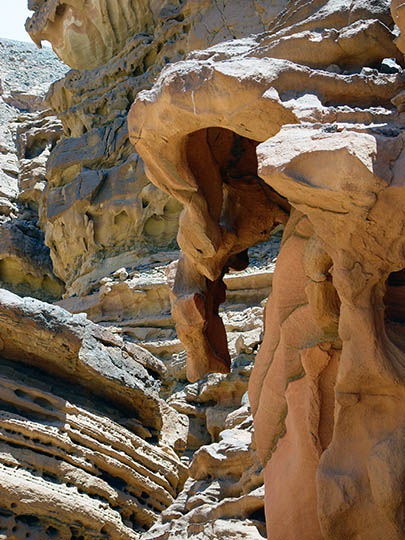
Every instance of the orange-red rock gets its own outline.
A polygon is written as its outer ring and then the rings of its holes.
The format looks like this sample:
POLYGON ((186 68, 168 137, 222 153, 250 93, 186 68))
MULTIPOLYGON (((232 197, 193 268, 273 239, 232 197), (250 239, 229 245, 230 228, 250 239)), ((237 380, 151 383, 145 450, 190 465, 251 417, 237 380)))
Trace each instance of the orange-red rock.
MULTIPOLYGON (((402 439, 403 362, 402 285, 404 215, 402 211, 402 120, 391 103, 403 85, 399 72, 388 74, 377 70, 385 55, 401 61, 387 25, 392 25, 387 3, 312 2, 289 6, 272 25, 273 32, 194 53, 186 61, 166 68, 151 91, 140 93, 129 115, 130 136, 146 163, 150 180, 185 204, 178 237, 186 262, 179 265, 176 282, 188 284, 180 290, 198 292, 205 283, 216 283, 227 264, 221 253, 228 253, 229 225, 235 208, 226 205, 228 171, 223 161, 226 134, 231 131, 240 148, 257 147, 258 168, 245 152, 231 176, 254 175, 271 187, 277 198, 259 220, 271 229, 274 225, 274 203, 288 213, 288 202, 294 208, 285 230, 265 319, 265 335, 250 383, 250 398, 255 421, 258 450, 265 468, 268 533, 271 540, 367 538, 400 538, 404 528, 400 517, 403 505, 399 488, 402 471, 399 446, 402 439), (210 135, 217 135, 210 149, 210 135)), ((197 341, 188 334, 183 339, 189 353, 189 374, 194 378, 213 368, 209 353, 205 352, 196 368, 197 341)), ((251 225, 246 246, 257 241, 258 228, 246 197, 244 223, 251 225)), ((209 327, 209 319, 199 307, 199 336, 209 327)), ((178 320, 185 321, 191 312, 186 305, 178 320)), ((174 313, 178 312, 179 293, 174 295, 174 313)))

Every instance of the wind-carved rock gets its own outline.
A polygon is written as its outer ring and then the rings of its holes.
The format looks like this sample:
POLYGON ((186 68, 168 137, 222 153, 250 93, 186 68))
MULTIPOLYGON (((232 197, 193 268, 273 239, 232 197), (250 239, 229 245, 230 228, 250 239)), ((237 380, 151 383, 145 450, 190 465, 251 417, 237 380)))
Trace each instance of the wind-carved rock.
POLYGON ((229 373, 231 363, 227 345, 225 329, 218 311, 220 304, 225 301, 225 287, 223 276, 229 269, 242 270, 248 266, 247 248, 268 237, 270 231, 277 225, 287 221, 289 206, 257 176, 256 143, 221 127, 198 131, 190 135, 186 143, 187 163, 195 180, 191 198, 189 193, 185 196, 179 190, 172 194, 184 202, 185 208, 181 216, 178 242, 184 253, 178 264, 175 280, 171 285, 172 295, 172 312, 178 335, 188 350, 187 378, 194 381, 211 372, 229 373))
POLYGON ((91 322, 84 315, 73 315, 62 309, 31 298, 23 299, 5 290, 0 290, 0 487, 0 510, 2 534, 9 538, 80 538, 139 539, 140 533, 151 527, 163 510, 171 504, 185 481, 186 471, 176 452, 184 449, 187 436, 187 417, 178 413, 158 397, 160 379, 165 373, 165 366, 148 352, 132 344, 127 344, 107 330, 91 322))
POLYGON ((386 56, 403 61, 393 42, 388 2, 317 2, 296 5, 293 1, 270 25, 267 33, 195 52, 185 61, 165 68, 152 90, 140 92, 129 116, 130 137, 146 164, 149 179, 184 205, 178 239, 183 252, 172 287, 173 313, 180 336, 189 352, 188 376, 193 379, 215 369, 226 371, 229 359, 217 314, 224 290, 221 280, 225 271, 246 265, 245 250, 278 223, 285 223, 291 205, 265 317, 265 336, 250 380, 250 399, 255 421, 257 448, 265 470, 268 535, 272 540, 361 539, 402 538, 404 397, 403 368, 405 362, 403 321, 404 216, 403 208, 403 120, 392 105, 404 85, 398 64, 390 75, 377 70, 386 56), (246 189, 248 197, 239 196, 246 189))
POLYGON ((44 110, 43 98, 51 82, 66 72, 65 66, 49 51, 35 52, 35 46, 1 39, 0 46, 2 61, 0 68, 0 115, 2 119, 0 136, 0 285, 18 294, 25 294, 49 301, 53 301, 60 298, 64 290, 63 283, 54 275, 48 249, 44 244, 44 234, 37 225, 38 217, 38 204, 46 184, 45 173, 45 166, 49 151, 61 135, 61 125, 49 110, 44 110), (24 66, 24 74, 16 69, 16 65, 24 66))
POLYGON ((93 0, 85 3, 81 1, 39 0, 29 0, 28 5, 30 10, 35 10, 34 16, 26 21, 26 29, 35 43, 41 47, 43 39, 49 41, 57 55, 67 64, 76 69, 89 69, 98 67, 108 61, 122 49, 129 35, 139 33, 152 24, 152 14, 148 7, 148 0, 137 1, 127 0, 119 2, 93 0))
POLYGON ((100 288, 99 280, 106 276, 106 265, 112 272, 122 267, 135 267, 141 258, 157 252, 177 249, 175 242, 181 205, 173 198, 155 188, 145 175, 143 163, 128 140, 126 117, 138 91, 151 86, 161 70, 168 62, 182 59, 190 50, 203 48, 227 39, 238 38, 262 31, 285 5, 285 0, 270 3, 229 1, 225 4, 213 0, 195 1, 166 0, 162 2, 143 0, 127 0, 117 3, 110 0, 92 0, 84 5, 82 1, 38 0, 29 3, 34 12, 26 27, 35 43, 48 39, 61 59, 75 69, 49 89, 48 103, 62 121, 64 136, 52 153, 47 166, 48 184, 40 205, 41 223, 56 275, 66 283, 66 296, 83 296, 100 288))

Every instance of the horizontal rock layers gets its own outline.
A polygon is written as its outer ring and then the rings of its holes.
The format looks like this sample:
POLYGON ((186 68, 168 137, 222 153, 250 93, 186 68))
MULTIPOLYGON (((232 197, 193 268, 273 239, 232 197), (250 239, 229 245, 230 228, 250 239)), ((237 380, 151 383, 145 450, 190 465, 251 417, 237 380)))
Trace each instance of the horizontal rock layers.
POLYGON ((32 299, 22 299, 2 289, 0 296, 1 342, 0 409, 0 479, 1 533, 14 538, 26 538, 27 533, 33 538, 138 538, 141 531, 149 528, 165 508, 172 503, 185 478, 185 469, 173 449, 183 450, 187 434, 187 420, 158 397, 159 381, 165 368, 150 354, 134 345, 125 345, 120 339, 80 316, 32 299))

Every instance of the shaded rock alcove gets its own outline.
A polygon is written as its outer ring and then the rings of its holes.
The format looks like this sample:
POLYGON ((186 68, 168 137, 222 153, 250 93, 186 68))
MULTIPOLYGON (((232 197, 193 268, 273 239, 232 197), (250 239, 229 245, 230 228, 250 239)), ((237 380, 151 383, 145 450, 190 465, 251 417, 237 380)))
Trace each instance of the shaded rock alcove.
POLYGON ((225 287, 223 276, 229 270, 244 270, 249 262, 247 250, 256 243, 267 239, 274 228, 287 222, 290 207, 287 201, 278 195, 257 176, 257 160, 255 150, 258 143, 229 130, 215 127, 209 127, 188 135, 185 144, 185 162, 196 183, 196 196, 189 203, 185 201, 185 209, 181 217, 178 241, 184 253, 178 264, 175 280, 171 283, 172 295, 172 313, 179 337, 186 346, 189 358, 187 369, 188 380, 193 381, 210 372, 229 372, 230 362, 224 325, 218 313, 219 306, 225 301, 225 287), (198 235, 199 223, 207 228, 204 232, 205 242, 198 235))

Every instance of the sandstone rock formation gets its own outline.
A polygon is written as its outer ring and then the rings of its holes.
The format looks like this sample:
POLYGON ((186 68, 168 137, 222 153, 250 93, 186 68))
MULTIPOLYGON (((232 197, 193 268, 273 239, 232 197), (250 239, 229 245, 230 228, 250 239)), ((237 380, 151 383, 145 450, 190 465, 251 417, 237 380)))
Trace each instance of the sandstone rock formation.
POLYGON ((26 26, 34 41, 49 40, 60 58, 72 67, 79 68, 70 72, 49 90, 48 103, 62 121, 65 136, 51 153, 47 168, 48 186, 40 204, 41 224, 51 256, 55 273, 66 285, 66 296, 81 296, 91 291, 95 293, 103 285, 98 282, 109 274, 124 267, 135 272, 146 257, 177 248, 175 240, 181 203, 154 187, 145 175, 143 163, 128 140, 126 118, 137 91, 150 87, 161 70, 168 62, 181 59, 190 50, 202 48, 226 39, 243 37, 253 32, 261 32, 287 2, 257 2, 177 1, 153 2, 126 0, 117 7, 116 2, 93 0, 83 8, 83 3, 73 0, 67 2, 49 1, 29 2, 34 14, 26 26))
POLYGON ((8 538, 139 538, 139 533, 151 526, 160 514, 173 500, 185 479, 185 469, 175 452, 184 449, 187 435, 187 420, 158 397, 159 381, 166 369, 152 355, 134 345, 126 344, 109 332, 90 322, 82 315, 72 315, 62 309, 29 298, 23 299, 2 289, 0 293, 0 338, 1 348, 0 407, 0 480, 1 534, 8 538))
MULTIPOLYGON (((2 483, 1 516, 0 523, 7 535, 24 538, 26 533, 38 538, 61 537, 131 538, 157 521, 154 527, 141 535, 142 540, 161 537, 180 538, 180 534, 197 535, 209 525, 209 538, 244 535, 256 539, 262 538, 264 527, 262 472, 252 441, 252 425, 246 394, 255 351, 261 340, 263 308, 254 306, 263 298, 270 285, 271 268, 258 268, 256 272, 230 275, 227 280, 230 288, 225 323, 231 345, 233 368, 230 375, 211 375, 207 380, 191 385, 182 383, 184 376, 175 368, 176 359, 169 354, 163 362, 88 320, 85 315, 71 315, 59 308, 29 299, 21 299, 3 291, 1 308, 2 332, 3 382, 0 407, 7 421, 3 426, 8 443, 4 450, 6 473, 2 483), (185 479, 187 460, 178 458, 171 449, 186 450, 189 457, 204 444, 195 456, 187 473, 190 477, 180 495, 172 500, 185 479), (8 501, 10 466, 23 477, 10 505, 8 501), (169 385, 168 405, 155 397, 160 385, 166 383, 169 376, 176 382, 175 393, 169 385), (83 515, 73 512, 77 504, 83 509, 83 515), (177 424, 186 414, 190 421, 177 424), (53 414, 67 422, 54 421, 53 414), (63 516, 55 522, 55 511, 63 516), (81 462, 83 454, 91 463, 81 462), (16 503, 26 499, 24 508, 16 503), (194 523, 188 533, 185 525, 194 523), (50 459, 39 458, 45 452, 50 459), (21 495, 30 491, 32 498, 21 495), (158 479, 154 466, 159 466, 158 479), (11 440, 10 429, 16 432, 11 440), (91 453, 97 452, 96 462, 91 453), (143 492, 138 492, 139 481, 143 492)), ((144 348, 149 344, 140 339, 144 348)))
MULTIPOLYGON (((4 286, 23 294, 35 294, 50 301, 59 297, 66 283, 65 298, 57 303, 74 312, 84 312, 102 326, 93 330, 133 356, 131 345, 113 336, 120 335, 160 356, 164 364, 149 354, 147 371, 165 373, 160 393, 167 398, 175 391, 167 407, 162 400, 152 414, 128 419, 120 425, 120 409, 126 408, 125 395, 131 395, 131 385, 127 378, 128 365, 116 376, 124 378, 118 393, 101 392, 101 380, 110 378, 107 363, 94 378, 84 376, 96 398, 68 397, 82 417, 94 415, 92 436, 104 445, 85 482, 83 473, 74 469, 75 483, 59 472, 43 472, 32 463, 43 449, 38 446, 34 413, 27 420, 20 402, 2 407, 22 416, 21 424, 35 454, 26 459, 15 451, 13 465, 27 477, 43 475, 40 483, 30 487, 23 481, 17 500, 26 489, 33 493, 27 508, 36 496, 39 500, 32 513, 4 502, 4 529, 7 535, 86 537, 136 537, 136 533, 151 526, 163 508, 170 504, 184 480, 184 469, 171 448, 190 457, 202 445, 208 445, 205 453, 221 456, 225 472, 218 471, 214 483, 225 484, 211 501, 211 514, 200 513, 198 528, 211 521, 211 536, 236 533, 239 526, 256 538, 264 529, 262 475, 251 440, 251 422, 242 423, 250 415, 246 405, 241 407, 241 400, 246 391, 254 353, 261 339, 263 308, 259 305, 270 289, 272 270, 226 276, 229 303, 234 309, 225 318, 231 344, 232 374, 212 377, 198 392, 184 381, 183 346, 177 338, 169 311, 170 302, 164 268, 179 256, 175 240, 181 204, 156 189, 146 178, 141 161, 127 139, 126 114, 138 90, 148 86, 168 59, 180 59, 188 50, 263 29, 282 6, 236 5, 220 6, 211 1, 204 4, 192 2, 150 7, 153 17, 139 18, 141 34, 133 36, 137 27, 129 17, 127 27, 112 28, 119 41, 114 42, 101 2, 94 3, 94 9, 103 16, 101 20, 81 11, 84 26, 90 22, 102 30, 102 45, 94 34, 75 36, 77 19, 69 28, 68 19, 80 5, 33 2, 29 6, 35 10, 33 25, 45 22, 40 33, 54 27, 43 18, 61 16, 66 34, 47 34, 63 59, 73 66, 98 69, 73 71, 49 90, 47 103, 62 121, 64 135, 60 141, 61 125, 48 111, 29 109, 16 124, 19 184, 19 198, 32 222, 38 219, 51 253, 52 267, 59 278, 57 290, 45 295, 46 283, 39 281, 37 291, 5 281, 4 286), (133 440, 133 433, 145 439, 146 453, 159 437, 171 464, 162 458, 162 487, 158 488, 152 463, 125 447, 127 467, 133 460, 132 472, 103 474, 99 483, 98 469, 110 465, 103 426, 122 440, 133 440), (145 502, 145 493, 138 494, 132 475, 156 492, 155 499, 145 502), (254 482, 243 468, 244 455, 255 465, 254 482), (73 510, 78 505, 95 518, 84 518, 77 515, 72 526, 73 510), (235 427, 246 441, 241 444, 225 432, 235 427), (101 522, 97 496, 109 518, 101 522), (234 11, 237 6, 250 21, 249 25, 234 11), (61 511, 63 523, 54 524, 55 512, 61 511), (60 494, 52 501, 54 483, 60 486, 60 494), (189 417, 189 432, 178 419, 184 419, 189 417), (93 43, 92 55, 82 43, 93 43), (224 496, 226 500, 221 510, 216 509, 224 496), (120 491, 131 490, 126 500, 120 491), (177 467, 176 478, 168 470, 177 467), (105 334, 107 325, 115 334, 105 334), (67 507, 61 500, 72 499, 67 507), (75 499, 75 485, 80 491, 75 499), (163 480, 168 472, 170 480, 163 480)), ((38 394, 38 379, 44 380, 52 399, 67 396, 70 382, 81 376, 53 368, 44 349, 28 358, 57 380, 58 392, 38 366, 31 369, 28 394, 38 394)), ((88 455, 88 430, 78 421, 73 428, 87 436, 77 435, 75 453, 88 455)), ((5 385, 7 389, 23 368, 7 356, 13 376, 7 375, 5 385)), ((53 431, 51 445, 70 436, 70 425, 53 431)), ((201 491, 200 480, 187 483, 182 498, 201 491)), ((32 339, 38 329, 29 327, 27 316, 18 323, 32 339)), ((44 339, 52 340, 57 328, 51 323, 44 339)), ((49 419, 40 417, 44 431, 54 426, 49 419)), ((20 93, 12 98, 22 106, 24 98, 20 93)), ((22 275, 10 266, 7 276, 22 275)), ((10 344, 24 338, 10 334, 10 344)), ((139 7, 128 1, 128 10, 139 7)), ((68 355, 63 348, 60 356, 68 355)))
POLYGON ((189 470, 190 477, 186 482, 183 490, 173 505, 163 512, 158 522, 146 533, 142 536, 142 540, 151 540, 199 538, 247 538, 251 540, 260 540, 265 537, 264 510, 264 492, 262 470, 252 443, 252 421, 251 417, 232 429, 227 429, 223 431, 219 442, 200 448, 195 454, 189 470))
MULTIPOLYGON (((192 0, 184 2, 178 0, 157 2, 125 0, 118 5, 110 0, 104 2, 93 0, 84 6, 79 0, 28 0, 28 6, 35 14, 26 22, 26 29, 35 43, 41 46, 41 40, 48 40, 56 53, 66 64, 78 69, 90 69, 99 67, 121 52, 129 38, 137 34, 152 34, 157 27, 161 43, 155 42, 148 53, 154 56, 159 53, 165 38, 173 39, 173 43, 166 43, 167 49, 179 48, 176 42, 181 41, 183 50, 192 50, 233 38, 237 38, 265 28, 274 17, 286 5, 286 0, 278 0, 266 6, 264 2, 252 2, 242 3, 235 0, 220 3, 210 0, 197 3, 192 0)), ((149 58, 147 68, 156 60, 149 58)), ((166 56, 171 53, 166 49, 166 56)))
POLYGON ((148 178, 184 205, 178 239, 184 254, 172 284, 173 316, 189 354, 188 374, 192 380, 210 371, 226 371, 230 363, 218 309, 224 298, 223 274, 228 267, 239 269, 247 264, 245 249, 289 215, 266 312, 265 335, 249 385, 258 451, 265 469, 268 534, 271 539, 403 538, 401 478, 403 328, 402 324, 403 214, 401 207, 403 120, 391 102, 401 105, 401 56, 395 45, 388 2, 290 2, 261 35, 229 42, 190 54, 186 61, 166 67, 151 91, 141 91, 129 114, 130 137, 146 163, 148 178))
MULTIPOLYGON (((267 265, 266 254, 275 257, 278 243, 276 239, 252 254, 256 261, 253 271, 227 275, 227 311, 225 324, 230 342, 233 367, 231 375, 213 376, 196 388, 185 381, 183 346, 176 336, 170 312, 170 300, 165 275, 178 250, 148 254, 137 262, 137 270, 127 271, 133 262, 133 253, 118 255, 119 262, 101 261, 89 280, 77 280, 77 295, 56 302, 74 312, 84 312, 101 326, 92 325, 82 314, 78 319, 50 306, 0 292, 4 300, 0 311, 6 348, 2 342, 2 389, 0 393, 2 423, 0 536, 7 538, 69 538, 136 537, 157 522, 156 529, 147 534, 152 537, 161 526, 176 537, 179 523, 169 517, 179 503, 176 496, 186 477, 194 452, 205 444, 204 455, 220 456, 222 465, 213 481, 189 480, 181 492, 181 498, 187 500, 199 493, 211 493, 197 529, 210 522, 211 536, 238 534, 239 528, 256 539, 264 528, 262 474, 254 448, 250 445, 252 422, 242 423, 249 416, 245 395, 256 349, 261 340, 263 307, 259 304, 269 292, 274 264, 267 265), (134 378, 135 357, 147 369, 149 382, 170 404, 157 399, 159 406, 146 415, 148 402, 142 389, 130 388, 133 382, 141 383, 144 373, 134 378), (243 474, 245 457, 257 466, 253 482, 248 471, 243 474), (96 374, 80 362, 84 358, 100 369, 96 374), (235 427, 242 438, 226 434, 235 427), (141 396, 142 405, 134 407, 135 395, 141 396), (79 364, 79 372, 68 373, 72 365, 79 364), (180 461, 172 449, 179 454, 187 453, 180 461), (139 343, 143 349, 132 347, 131 342, 139 343), (145 353, 146 348, 161 359, 145 353), (160 515, 168 507, 166 518, 160 515), (106 350, 113 363, 106 360, 106 350), (101 287, 90 288, 101 281, 101 287), (231 478, 234 488, 227 486, 231 478)), ((37 272, 40 277, 42 254, 48 255, 41 232, 35 224, 42 211, 43 195, 47 193, 46 161, 61 135, 61 123, 48 111, 13 107, 12 156, 16 180, 15 217, 11 216, 12 248, 17 252, 19 265, 26 261, 25 272, 9 265, 3 285, 12 290, 53 300, 61 294, 63 284, 55 280, 48 257, 49 286, 55 281, 60 288, 51 295, 47 283, 38 277, 35 289, 30 273, 37 272), (30 279, 30 283, 17 282, 20 276, 30 279)), ((9 236, 9 220, 0 227, 0 240, 5 243, 9 236)), ((189 521, 188 502, 184 509, 185 523, 189 521)))
POLYGON ((14 123, 14 146, 1 151, 0 281, 7 289, 56 301, 59 308, 0 290, 0 538, 114 538, 165 539, 264 538, 289 540, 402 538, 403 248, 402 236, 403 61, 392 19, 402 26, 402 4, 394 1, 392 17, 387 0, 246 1, 126 1, 29 0, 34 15, 26 25, 35 42, 48 39, 60 58, 75 68, 48 90, 47 111, 37 94, 3 87, 1 107, 25 113, 14 123), (271 252, 283 233, 275 274, 272 261, 250 271, 249 259, 271 252), (129 135, 147 166, 130 143, 126 121, 128 109, 141 90, 129 117, 129 135), (263 300, 273 290, 264 311, 263 300))

